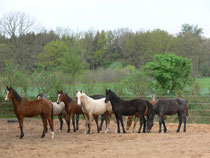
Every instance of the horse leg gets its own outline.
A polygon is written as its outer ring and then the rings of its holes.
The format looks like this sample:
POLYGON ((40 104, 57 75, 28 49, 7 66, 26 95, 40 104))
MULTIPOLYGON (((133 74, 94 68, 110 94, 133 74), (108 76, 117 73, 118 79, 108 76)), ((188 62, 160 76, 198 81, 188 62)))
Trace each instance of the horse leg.
POLYGON ((106 134, 109 130, 109 126, 110 122, 109 115, 108 113, 105 113, 106 121, 106 125, 107 123, 105 132, 106 134))
POLYGON ((179 124, 176 132, 178 133, 180 130, 180 129, 182 122, 182 115, 179 111, 178 113, 179 120, 179 124))
POLYGON ((138 132, 139 134, 141 131, 142 126, 144 123, 143 132, 144 134, 145 132, 145 124, 146 120, 145 119, 144 114, 140 114, 139 118, 140 120, 140 126, 138 132))
POLYGON ((167 130, 165 123, 164 116, 162 120, 162 121, 164 129, 164 134, 165 132, 166 134, 167 130))
POLYGON ((54 129, 53 120, 51 119, 51 115, 47 115, 47 119, 49 123, 50 127, 51 138, 53 139, 54 137, 54 129))
POLYGON ((20 138, 21 140, 24 136, 23 127, 23 121, 24 117, 23 116, 19 116, 18 118, 20 130, 21 134, 20 132, 20 138))
POLYGON ((88 121, 89 123, 88 119, 88 115, 84 113, 84 115, 83 115, 85 118, 85 125, 86 129, 85 134, 89 133, 89 130, 88 123, 89 125, 88 121))
POLYGON ((104 120, 106 119, 104 114, 102 115, 101 116, 101 121, 99 129, 102 130, 104 120))
POLYGON ((120 115, 119 120, 120 120, 123 131, 123 133, 126 133, 124 126, 123 121, 122 115, 120 115))
POLYGON ((98 116, 97 115, 93 115, 95 122, 97 126, 97 131, 99 134, 100 130, 98 123, 98 116))
POLYGON ((45 136, 45 134, 47 130, 47 122, 46 118, 42 112, 41 116, 43 124, 43 128, 44 126, 43 132, 41 138, 44 138, 45 136))
POLYGON ((70 133, 70 115, 66 113, 64 116, 68 129, 67 128, 67 133, 70 133))
POLYGON ((119 119, 118 115, 115 115, 117 122, 117 133, 121 133, 120 132, 119 119))
POLYGON ((79 128, 79 114, 76 114, 76 130, 80 129, 79 128))
POLYGON ((117 123, 116 118, 114 114, 111 114, 111 116, 116 126, 115 131, 116 134, 117 132, 117 123))
POLYGON ((159 133, 161 133, 161 129, 162 123, 163 122, 162 119, 163 119, 161 115, 160 114, 159 127, 159 133))
POLYGON ((135 129, 138 119, 139 118, 135 116, 134 124, 133 129, 133 133, 135 130, 135 129))
POLYGON ((60 114, 62 113, 58 114, 58 118, 60 123, 60 127, 59 132, 62 132, 63 122, 62 118, 63 118, 62 114, 60 114))
POLYGON ((183 118, 184 123, 184 127, 183 132, 186 132, 186 115, 184 115, 183 118))
POLYGON ((72 113, 72 120, 74 132, 76 132, 75 123, 75 115, 76 114, 72 113))
POLYGON ((91 130, 92 124, 92 118, 93 116, 91 112, 89 112, 88 117, 89 115, 89 120, 88 118, 89 124, 89 131, 90 129, 89 133, 92 134, 91 130))

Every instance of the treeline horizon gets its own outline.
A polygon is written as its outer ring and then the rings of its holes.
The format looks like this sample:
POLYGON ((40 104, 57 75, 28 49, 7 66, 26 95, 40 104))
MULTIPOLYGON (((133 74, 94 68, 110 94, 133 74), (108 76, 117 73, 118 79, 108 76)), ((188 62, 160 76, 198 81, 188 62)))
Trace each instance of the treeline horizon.
POLYGON ((70 56, 80 55, 80 61, 84 69, 93 70, 100 68, 106 69, 112 64, 119 61, 124 66, 130 65, 136 67, 134 68, 139 69, 147 63, 153 60, 154 55, 162 53, 173 53, 179 56, 185 57, 192 60, 192 65, 193 75, 210 76, 210 72, 209 68, 210 64, 210 38, 203 37, 203 29, 197 26, 186 24, 180 25, 180 31, 175 35, 169 34, 166 30, 157 29, 145 31, 133 31, 128 28, 123 28, 107 31, 92 30, 81 32, 74 32, 67 28, 57 28, 55 31, 51 30, 50 31, 44 30, 37 32, 37 27, 35 28, 35 22, 28 17, 25 13, 16 12, 12 12, 5 15, 0 21, 0 73, 3 73, 8 62, 13 62, 14 66, 23 67, 27 70, 32 72, 38 70, 57 71, 56 67, 60 66, 62 58, 67 51, 70 56))

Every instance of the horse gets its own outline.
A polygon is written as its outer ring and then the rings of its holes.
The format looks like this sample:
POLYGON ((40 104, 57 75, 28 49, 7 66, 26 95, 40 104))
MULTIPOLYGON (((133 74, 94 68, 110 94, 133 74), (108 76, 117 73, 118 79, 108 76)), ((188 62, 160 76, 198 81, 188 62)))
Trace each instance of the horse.
POLYGON ((76 119, 76 128, 75 125, 75 113, 76 115, 83 114, 83 112, 80 106, 77 105, 77 100, 72 98, 65 93, 64 94, 62 90, 57 92, 58 97, 57 99, 57 103, 64 102, 65 106, 65 109, 68 114, 72 116, 72 119, 74 132, 76 132, 77 129, 78 131, 79 116, 78 119, 76 119))
MULTIPOLYGON (((64 102, 60 102, 58 105, 57 102, 55 102, 49 101, 51 102, 53 106, 53 110, 54 116, 58 116, 59 121, 60 123, 60 127, 59 132, 62 132, 63 122, 63 116, 65 120, 67 125, 67 133, 71 132, 70 131, 70 117, 68 113, 67 113, 65 109, 65 105, 64 102)), ((44 94, 40 93, 37 95, 37 99, 41 99, 42 98, 47 99, 47 98, 44 94)))
MULTIPOLYGON (((107 127, 105 131, 105 133, 107 133, 109 129, 109 125, 110 121, 108 115, 110 113, 112 113, 111 106, 111 104, 109 103, 105 103, 105 98, 100 99, 96 99, 96 100, 88 96, 83 92, 82 91, 78 91, 76 95, 77 96, 78 104, 80 107, 81 105, 85 118, 86 122, 85 123, 86 129, 85 134, 90 133, 90 134, 92 133, 91 131, 92 121, 92 117, 98 117, 98 115, 100 115, 105 114, 107 122, 107 127), (87 130, 88 128, 88 122, 89 124, 89 130, 87 130)), ((98 122, 96 122, 97 126, 98 134, 100 131, 98 126, 98 122)))
POLYGON ((51 138, 54 138, 54 134, 53 117, 53 107, 50 101, 46 100, 47 99, 33 100, 28 100, 24 98, 21 98, 17 92, 11 87, 9 88, 7 85, 7 92, 5 97, 5 101, 9 101, 11 99, 13 103, 14 108, 14 112, 17 118, 18 118, 20 130, 20 138, 21 140, 24 136, 23 127, 23 121, 24 117, 35 117, 39 115, 41 116, 44 128, 42 134, 41 138, 43 138, 44 137, 46 132, 47 132, 47 119, 48 121, 50 126, 51 132, 51 138))
POLYGON ((178 98, 174 99, 170 99, 166 100, 162 99, 157 101, 158 102, 154 104, 151 111, 148 112, 147 129, 149 133, 153 125, 153 122, 155 114, 156 114, 160 117, 159 124, 159 133, 161 133, 161 129, 162 123, 164 128, 164 132, 165 134, 167 130, 164 119, 164 115, 173 115, 177 113, 179 118, 179 124, 177 129, 176 132, 179 132, 183 120, 184 122, 184 127, 183 132, 186 132, 186 116, 188 113, 188 107, 187 100, 180 98, 178 98))
MULTIPOLYGON (((131 126, 133 117, 135 116, 133 128, 132 132, 136 131, 135 130, 136 125, 139 117, 139 113, 134 114, 136 115, 131 115, 126 117, 125 120, 126 130, 130 130, 129 129, 131 126)), ((144 113, 144 116, 146 116, 148 111, 148 109, 147 107, 144 113)), ((157 102, 157 100, 153 100, 155 101, 152 101, 149 103, 153 104, 157 102)), ((164 114, 164 120, 166 120, 166 116, 164 114)))
POLYGON ((122 117, 123 115, 128 116, 136 114, 134 113, 139 113, 140 122, 140 126, 138 132, 139 134, 141 131, 142 125, 144 125, 143 130, 143 131, 145 134, 146 120, 144 116, 144 113, 147 107, 148 107, 148 112, 152 106, 152 104, 148 101, 140 99, 135 99, 127 101, 125 101, 119 97, 113 92, 111 90, 107 90, 106 88, 106 98, 105 100, 106 104, 109 100, 111 102, 112 108, 113 111, 117 120, 117 125, 118 129, 117 132, 120 133, 119 121, 121 122, 122 130, 123 128, 123 133, 125 133, 125 130, 122 117))

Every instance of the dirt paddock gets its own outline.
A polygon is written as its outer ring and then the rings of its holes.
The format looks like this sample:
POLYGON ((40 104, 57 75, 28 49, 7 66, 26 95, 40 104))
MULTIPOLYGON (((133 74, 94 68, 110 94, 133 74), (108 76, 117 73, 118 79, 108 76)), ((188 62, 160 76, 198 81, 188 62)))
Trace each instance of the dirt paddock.
POLYGON ((7 123, 7 119, 0 119, 0 158, 26 158, 31 157, 35 158, 40 157, 60 158, 67 157, 72 158, 83 157, 87 158, 91 157, 100 158, 106 157, 111 158, 119 157, 121 158, 140 157, 144 157, 148 158, 152 157, 171 158, 169 157, 180 158, 186 157, 195 158, 202 157, 210 158, 210 125, 200 124, 187 124, 187 133, 182 132, 178 133, 175 132, 178 124, 168 123, 166 125, 168 129, 167 133, 158 133, 158 123, 155 123, 152 129, 151 133, 140 134, 127 132, 126 134, 119 134, 115 133, 115 124, 111 122, 110 132, 105 135, 104 130, 100 134, 96 133, 96 125, 93 123, 93 134, 84 134, 84 121, 80 119, 80 128, 78 132, 74 133, 73 134, 71 125, 71 133, 66 133, 66 124, 64 124, 64 129, 62 133, 58 133, 59 125, 59 121, 54 119, 55 133, 55 138, 51 140, 49 132, 43 139, 40 138, 42 131, 42 122, 38 119, 24 119, 24 131, 25 135, 23 140, 19 139, 19 127, 18 123, 7 123))

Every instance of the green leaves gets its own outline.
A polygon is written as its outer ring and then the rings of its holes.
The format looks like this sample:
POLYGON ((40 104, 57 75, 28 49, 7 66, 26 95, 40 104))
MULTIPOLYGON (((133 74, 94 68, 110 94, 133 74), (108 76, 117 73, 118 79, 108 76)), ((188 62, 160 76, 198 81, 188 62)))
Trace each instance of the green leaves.
POLYGON ((149 63, 145 66, 144 65, 143 69, 147 75, 151 77, 157 81, 156 84, 159 84, 164 92, 165 93, 170 92, 168 93, 173 93, 177 87, 177 89, 179 89, 184 88, 184 87, 189 81, 189 76, 191 72, 191 66, 192 68, 191 62, 192 61, 186 58, 182 58, 181 56, 177 56, 174 54, 167 53, 165 54, 159 54, 155 56, 154 57, 154 61, 149 63))
POLYGON ((61 64, 60 60, 64 55, 68 48, 65 42, 58 40, 50 42, 44 47, 44 48, 43 52, 39 53, 38 57, 38 65, 46 70, 53 70, 58 68, 61 64))

